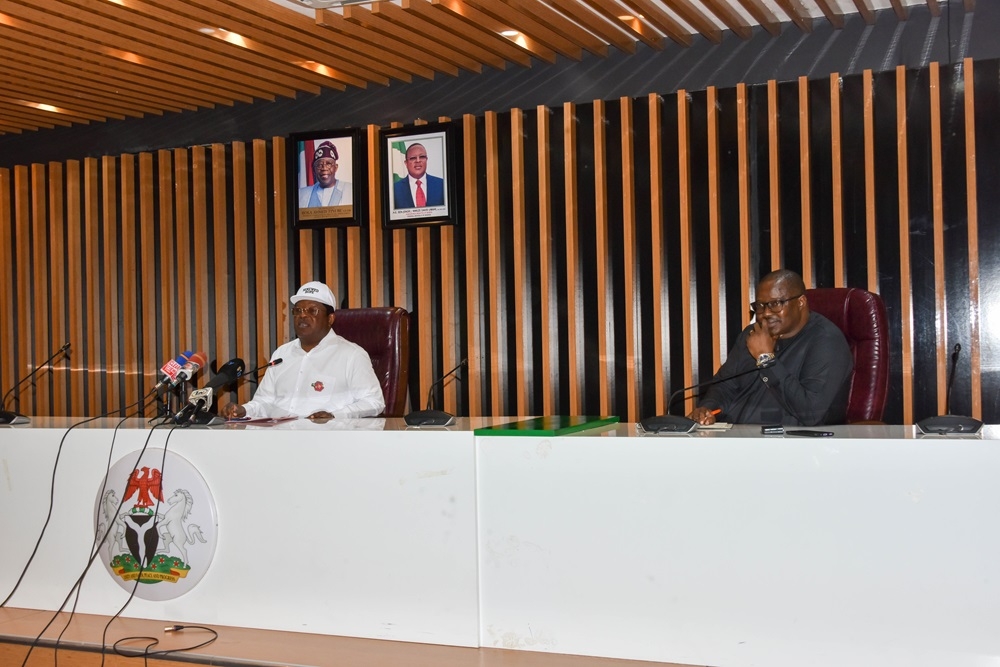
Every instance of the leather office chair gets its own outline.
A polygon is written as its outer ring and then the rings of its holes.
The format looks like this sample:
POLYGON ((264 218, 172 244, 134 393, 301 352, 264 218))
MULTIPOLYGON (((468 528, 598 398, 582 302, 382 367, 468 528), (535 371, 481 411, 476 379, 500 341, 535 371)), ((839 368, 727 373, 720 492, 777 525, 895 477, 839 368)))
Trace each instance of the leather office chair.
POLYGON ((337 310, 333 328, 337 334, 359 345, 368 352, 382 389, 386 406, 382 416, 393 417, 403 416, 406 408, 409 366, 409 312, 399 306, 337 310))
POLYGON ((806 290, 810 310, 822 314, 842 330, 853 353, 854 366, 846 417, 848 423, 882 421, 887 396, 889 371, 888 328, 886 311, 883 301, 878 295, 859 288, 819 288, 806 290))

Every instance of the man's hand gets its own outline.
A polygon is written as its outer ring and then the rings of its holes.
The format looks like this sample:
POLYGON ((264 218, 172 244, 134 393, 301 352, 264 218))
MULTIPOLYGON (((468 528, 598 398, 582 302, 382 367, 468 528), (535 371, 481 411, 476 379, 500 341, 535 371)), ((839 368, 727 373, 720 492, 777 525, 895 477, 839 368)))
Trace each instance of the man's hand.
POLYGON ((688 416, 688 418, 702 425, 707 425, 714 424, 716 420, 715 417, 716 412, 705 407, 696 407, 688 416))
POLYGON ((222 408, 221 415, 227 419, 239 419, 246 416, 246 410, 242 405, 234 403, 229 403, 222 408))
POLYGON ((334 418, 334 415, 326 411, 317 411, 308 416, 308 419, 316 423, 325 423, 334 418))
POLYGON ((761 354, 768 353, 773 353, 775 348, 775 343, 777 339, 770 334, 762 321, 757 320, 747 338, 747 349, 752 358, 756 360, 761 354))

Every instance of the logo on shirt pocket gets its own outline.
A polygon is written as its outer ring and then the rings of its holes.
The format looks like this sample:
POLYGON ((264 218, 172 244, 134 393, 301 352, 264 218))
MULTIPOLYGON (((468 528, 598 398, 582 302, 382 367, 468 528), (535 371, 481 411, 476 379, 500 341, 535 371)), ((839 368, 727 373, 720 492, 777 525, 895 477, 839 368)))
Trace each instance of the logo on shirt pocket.
POLYGON ((314 390, 318 392, 322 392, 324 388, 324 384, 320 381, 316 381, 311 385, 314 390))

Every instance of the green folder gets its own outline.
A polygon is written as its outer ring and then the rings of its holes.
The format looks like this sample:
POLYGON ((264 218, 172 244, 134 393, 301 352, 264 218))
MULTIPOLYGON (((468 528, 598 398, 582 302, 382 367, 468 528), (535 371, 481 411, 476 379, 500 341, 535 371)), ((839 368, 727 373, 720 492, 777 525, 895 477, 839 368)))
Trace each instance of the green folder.
POLYGON ((556 436, 565 435, 581 431, 606 427, 619 423, 619 417, 615 416, 543 416, 520 421, 492 425, 488 427, 475 429, 475 435, 528 436, 556 436))

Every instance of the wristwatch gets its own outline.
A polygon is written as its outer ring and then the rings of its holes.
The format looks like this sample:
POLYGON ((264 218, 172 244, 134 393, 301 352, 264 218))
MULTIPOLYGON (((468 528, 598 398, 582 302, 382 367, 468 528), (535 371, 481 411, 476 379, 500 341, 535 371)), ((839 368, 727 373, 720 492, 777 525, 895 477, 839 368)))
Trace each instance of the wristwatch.
POLYGON ((775 363, 776 359, 776 355, 772 352, 766 352, 758 356, 756 364, 758 368, 766 368, 771 366, 775 363))

